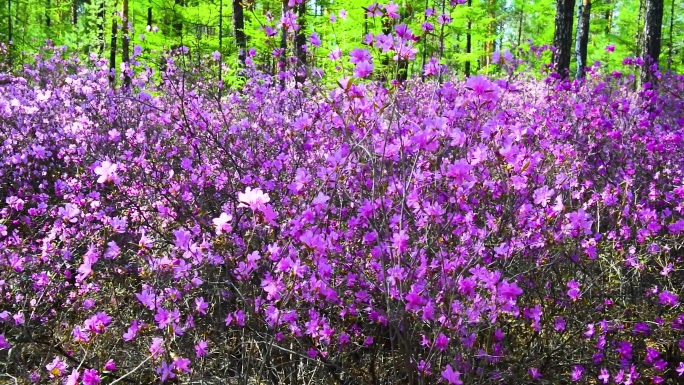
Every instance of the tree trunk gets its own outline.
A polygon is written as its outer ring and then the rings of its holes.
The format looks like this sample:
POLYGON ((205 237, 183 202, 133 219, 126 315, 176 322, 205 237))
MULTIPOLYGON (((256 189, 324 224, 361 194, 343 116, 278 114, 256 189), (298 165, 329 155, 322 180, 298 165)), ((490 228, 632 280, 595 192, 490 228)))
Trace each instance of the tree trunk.
POLYGON ((670 11, 671 11, 670 17, 669 32, 668 55, 668 69, 671 69, 673 52, 673 34, 674 20, 675 0, 671 0, 671 7, 670 11))
POLYGON ((74 26, 76 25, 78 20, 77 5, 78 0, 72 0, 72 8, 71 6, 72 14, 72 23, 74 26))
POLYGON ((613 7, 612 2, 611 0, 607 0, 605 4, 608 6, 608 10, 607 8, 605 12, 604 18, 606 22, 605 34, 608 35, 610 34, 612 30, 613 12, 613 7))
POLYGON ((657 66, 661 50, 662 21, 664 10, 664 0, 647 0, 646 5, 644 27, 643 34, 644 38, 642 52, 645 63, 641 73, 642 84, 656 80, 653 76, 653 72, 649 68, 652 64, 657 66))
MULTIPOLYGON (((173 28, 177 37, 181 37, 181 42, 182 40, 182 31, 183 25, 181 16, 179 14, 179 10, 175 7, 174 6, 173 23, 173 28)), ((180 7, 184 6, 184 0, 174 0, 174 5, 180 7)))
POLYGON ((51 0, 46 0, 45 13, 45 23, 46 27, 51 27, 51 22, 50 13, 49 9, 51 8, 51 0))
POLYGON ((246 48, 246 38, 244 30, 244 9, 241 0, 232 0, 233 20, 233 30, 236 44, 239 50, 238 59, 243 66, 245 63, 247 46, 246 48))
MULTIPOLYGON (((130 62, 129 41, 130 41, 128 25, 129 21, 129 5, 128 0, 122 0, 122 18, 123 16, 122 25, 122 61, 126 67, 130 67, 130 62)), ((124 86, 129 87, 131 83, 131 80, 127 70, 124 70, 124 86)))
POLYGON ((590 16, 591 10, 591 0, 582 0, 578 7, 578 19, 576 35, 576 43, 575 50, 577 65, 576 79, 580 79, 584 78, 587 58, 587 49, 589 37, 590 16))
POLYGON ((117 40, 117 33, 118 29, 115 16, 113 16, 112 19, 111 35, 110 48, 110 61, 109 65, 110 73, 109 78, 112 88, 114 88, 116 84, 116 62, 117 40))
MULTIPOLYGON (((470 55, 472 48, 472 36, 471 34, 472 22, 470 14, 468 14, 467 28, 466 39, 466 55, 470 55)), ((471 75, 471 64, 469 56, 465 63, 465 76, 468 77, 471 75)), ((468 0, 467 5, 470 11, 472 5, 472 0, 468 0)))
POLYGON ((637 32, 635 48, 634 54, 638 57, 642 57, 643 53, 643 29, 640 29, 644 18, 645 6, 644 0, 639 0, 639 9, 637 21, 637 32))
POLYGON ((300 27, 295 38, 295 54, 297 58, 297 66, 295 69, 295 78, 297 83, 303 84, 306 78, 307 64, 307 57, 305 49, 306 41, 306 2, 302 0, 302 4, 297 5, 298 20, 300 27))
POLYGON ((554 37, 554 46, 556 50, 553 59, 553 64, 554 70, 565 79, 569 74, 569 69, 571 56, 572 38, 575 0, 557 0, 554 37))
MULTIPOLYGON (((287 52, 287 32, 286 28, 281 28, 281 39, 280 43, 281 55, 280 55, 276 71, 276 75, 277 73, 286 71, 287 67, 286 50, 287 52)), ((288 10, 288 0, 282 0, 281 7, 282 10, 281 13, 283 16, 288 10)), ((283 90, 285 86, 284 78, 281 78, 280 85, 283 90)))
POLYGON ((151 28, 153 21, 153 11, 152 7, 148 7, 147 12, 147 26, 150 26, 151 28))

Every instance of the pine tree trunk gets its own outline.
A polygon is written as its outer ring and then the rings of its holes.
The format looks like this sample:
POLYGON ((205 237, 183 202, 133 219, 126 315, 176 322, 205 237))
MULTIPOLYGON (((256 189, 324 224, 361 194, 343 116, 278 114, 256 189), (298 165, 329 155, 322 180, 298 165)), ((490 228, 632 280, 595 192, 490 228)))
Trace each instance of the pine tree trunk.
POLYGON ((661 45, 662 25, 664 9, 664 0, 647 0, 646 5, 644 26, 643 35, 644 36, 642 52, 645 63, 641 74, 642 84, 656 80, 653 76, 653 72, 648 68, 652 65, 657 65, 661 50, 661 45))
MULTIPOLYGON (((130 60, 129 41, 130 41, 128 25, 129 21, 129 5, 128 0, 122 0, 122 14, 123 18, 122 23, 122 61, 126 67, 130 67, 130 60)), ((124 69, 124 86, 129 87, 131 83, 130 77, 127 71, 124 69)))
POLYGON ((246 37, 244 31, 244 9, 242 4, 240 0, 232 0, 233 20, 233 30, 237 47, 240 51, 238 57, 241 64, 244 65, 246 57, 246 37))
POLYGON ((590 16, 591 10, 591 0, 582 0, 578 7, 578 19, 576 35, 576 43, 575 50, 577 65, 576 79, 580 79, 584 78, 587 58, 587 49, 589 37, 590 16))
POLYGON ((557 0, 554 37, 554 46, 556 50, 553 59, 553 66, 555 71, 564 78, 568 77, 571 56, 572 38, 575 0, 557 0))

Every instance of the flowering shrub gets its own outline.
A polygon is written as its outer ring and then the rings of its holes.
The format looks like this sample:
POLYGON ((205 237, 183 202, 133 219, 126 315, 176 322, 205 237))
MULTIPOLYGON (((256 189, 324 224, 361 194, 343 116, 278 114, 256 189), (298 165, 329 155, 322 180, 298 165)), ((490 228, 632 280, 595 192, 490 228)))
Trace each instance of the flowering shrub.
MULTIPOLYGON (((684 78, 670 77, 661 89, 632 93, 630 79, 595 77, 586 83, 491 80, 483 76, 441 83, 412 81, 395 88, 345 78, 329 90, 308 82, 304 88, 280 87, 279 81, 254 73, 241 90, 217 96, 215 86, 168 61, 162 84, 152 84, 152 70, 140 70, 130 91, 110 90, 105 62, 78 63, 57 53, 0 86, 0 272, 0 364, 7 376, 23 381, 73 384, 178 382, 183 383, 227 383, 233 378, 256 383, 302 382, 362 384, 661 383, 684 374, 684 315, 681 305, 684 187, 684 78)), ((369 59, 357 62, 356 72, 366 70, 369 59)))

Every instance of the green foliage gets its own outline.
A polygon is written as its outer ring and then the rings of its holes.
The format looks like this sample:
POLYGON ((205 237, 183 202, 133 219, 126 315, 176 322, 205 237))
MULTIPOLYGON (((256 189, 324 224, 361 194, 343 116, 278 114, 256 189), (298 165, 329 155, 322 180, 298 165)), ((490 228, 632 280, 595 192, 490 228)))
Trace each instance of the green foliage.
MULTIPOLYGON (((418 53, 407 69, 411 75, 421 74, 425 59, 435 56, 457 73, 462 73, 466 62, 471 62, 472 73, 487 73, 493 70, 489 59, 493 51, 521 47, 550 45, 553 40, 555 0, 473 0, 470 6, 466 3, 453 6, 444 0, 404 1, 399 2, 400 20, 390 20, 386 17, 367 17, 368 0, 308 0, 304 34, 318 33, 323 43, 319 48, 309 46, 309 64, 337 77, 352 74, 343 57, 337 64, 326 59, 338 47, 344 54, 363 44, 365 33, 376 35, 401 23, 407 24, 420 39, 416 44, 418 53), (434 30, 425 35, 421 29, 427 7, 433 8, 436 14, 428 19, 434 26, 434 30), (443 26, 436 22, 436 18, 444 10, 454 21, 443 26), (471 53, 465 52, 468 33, 471 37, 471 53), (346 11, 347 18, 339 17, 342 10, 346 11)), ((11 53, 15 68, 32 60, 32 55, 48 38, 56 45, 64 45, 85 56, 95 53, 108 58, 111 48, 112 21, 121 29, 120 13, 123 0, 6 0, 0 8, 0 41, 8 41, 11 25, 13 45, 11 53)), ((184 45, 189 48, 189 59, 201 65, 206 56, 217 50, 231 69, 238 64, 238 49, 234 38, 231 0, 129 0, 129 21, 131 28, 131 50, 138 43, 143 49, 142 58, 156 63, 161 52, 184 45), (148 17, 151 10, 152 22, 148 29, 148 17)), ((592 5, 588 54, 588 64, 598 61, 615 68, 624 57, 639 55, 637 39, 642 26, 639 20, 639 0, 597 0, 592 5), (615 53, 608 55, 605 48, 610 45, 615 45, 615 53)), ((276 36, 268 37, 263 29, 267 26, 277 27, 284 4, 279 0, 243 0, 247 45, 256 49, 257 55, 254 59, 263 70, 276 71, 278 59, 273 57, 273 51, 281 46, 280 30, 276 36)), ((666 0, 663 27, 662 67, 681 72, 684 68, 684 0, 666 0)), ((394 72, 397 68, 391 57, 377 55, 376 66, 379 70, 394 72)), ((290 32, 287 37, 287 56, 293 53, 294 34, 290 32)), ((540 70, 551 59, 548 52, 535 63, 540 70)), ((117 47, 117 65, 121 60, 121 33, 117 47)))

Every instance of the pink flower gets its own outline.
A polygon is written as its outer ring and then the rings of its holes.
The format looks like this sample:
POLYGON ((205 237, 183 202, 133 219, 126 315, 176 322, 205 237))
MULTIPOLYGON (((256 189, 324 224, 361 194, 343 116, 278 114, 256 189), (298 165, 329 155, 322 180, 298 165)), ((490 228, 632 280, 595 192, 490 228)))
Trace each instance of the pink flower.
POLYGON ((159 355, 163 354, 164 350, 162 346, 163 342, 163 338, 153 338, 152 343, 150 346, 149 351, 152 356, 152 357, 156 359, 159 355))
POLYGON ((72 373, 68 376, 66 380, 65 385, 77 385, 80 374, 76 369, 73 369, 72 373))
POLYGON ((198 312, 203 315, 206 314, 206 310, 208 307, 209 306, 207 302, 201 297, 195 299, 196 308, 197 312, 198 312))
POLYGON ((95 168, 94 173, 99 176, 97 183, 103 183, 113 181, 111 182, 116 182, 116 176, 117 164, 107 161, 103 161, 100 166, 95 168))
POLYGON ((353 71, 354 75, 354 77, 359 78, 364 78, 371 74, 372 73, 374 69, 374 65, 368 61, 362 61, 364 62, 359 62, 356 66, 353 71))
POLYGON ((105 363, 104 369, 111 372, 116 370, 116 366, 114 361, 112 358, 105 363))
POLYGON ((51 378, 56 378, 60 377, 65 373, 67 366, 63 361, 56 357, 50 364, 46 365, 46 369, 48 370, 50 379, 51 378))
POLYGON ((228 233, 232 231, 232 227, 230 223, 232 219, 232 216, 224 212, 217 218, 213 218, 213 223, 215 227, 216 234, 219 235, 224 232, 228 233))
POLYGON ((260 210, 266 203, 270 202, 270 197, 266 194, 259 188, 251 189, 251 187, 247 187, 244 193, 238 193, 238 198, 241 203, 237 207, 248 207, 254 210, 260 210))
POLYGON ((88 369, 84 371, 82 380, 84 385, 99 385, 101 380, 97 370, 93 369, 88 369))

